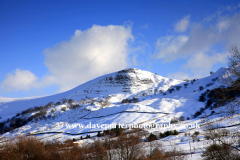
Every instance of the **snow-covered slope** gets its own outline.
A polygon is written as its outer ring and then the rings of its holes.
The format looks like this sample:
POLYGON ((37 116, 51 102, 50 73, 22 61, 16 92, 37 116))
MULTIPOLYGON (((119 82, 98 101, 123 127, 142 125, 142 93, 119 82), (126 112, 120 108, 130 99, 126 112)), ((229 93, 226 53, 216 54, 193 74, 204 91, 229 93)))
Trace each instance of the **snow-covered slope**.
POLYGON ((106 75, 100 77, 85 83, 73 89, 66 92, 50 96, 43 97, 19 98, 10 98, 0 97, 0 117, 2 117, 2 120, 13 117, 16 114, 28 108, 38 106, 43 106, 51 102, 56 102, 61 100, 62 98, 73 99, 77 101, 87 97, 88 98, 94 98, 98 97, 100 98, 115 94, 116 96, 110 101, 116 101, 120 102, 124 98, 133 96, 137 94, 141 94, 145 93, 145 95, 149 94, 153 94, 156 89, 164 91, 168 89, 169 87, 183 82, 179 80, 170 79, 145 71, 137 69, 130 68, 128 69, 106 75))
MULTIPOLYGON (((103 128, 94 127, 79 127, 80 125, 87 126, 89 123, 101 125, 102 124, 109 125, 118 123, 123 124, 149 124, 169 121, 175 116, 191 117, 194 113, 205 107, 205 102, 199 102, 199 96, 206 91, 222 85, 219 80, 220 74, 226 71, 226 68, 221 68, 215 73, 205 78, 196 80, 186 81, 172 79, 166 78, 150 72, 132 68, 105 75, 85 83, 69 91, 55 95, 45 97, 29 98, 19 98, 17 99, 0 97, 0 122, 5 120, 5 127, 10 125, 11 120, 6 122, 7 119, 12 117, 26 119, 39 113, 41 111, 32 111, 26 114, 21 114, 15 115, 29 108, 37 106, 46 106, 50 101, 54 103, 45 108, 44 117, 36 117, 29 120, 27 124, 17 129, 13 132, 4 134, 5 136, 22 134, 27 132, 36 133, 61 133, 67 136, 77 135, 88 132, 103 130, 103 128), (73 99, 72 105, 78 105, 78 107, 72 107, 67 103, 56 103, 65 99, 73 99), (122 103, 123 99, 128 99, 131 103, 122 103), (79 125, 76 127, 70 128, 66 125, 79 125)), ((44 137, 46 135, 40 134, 44 137)))

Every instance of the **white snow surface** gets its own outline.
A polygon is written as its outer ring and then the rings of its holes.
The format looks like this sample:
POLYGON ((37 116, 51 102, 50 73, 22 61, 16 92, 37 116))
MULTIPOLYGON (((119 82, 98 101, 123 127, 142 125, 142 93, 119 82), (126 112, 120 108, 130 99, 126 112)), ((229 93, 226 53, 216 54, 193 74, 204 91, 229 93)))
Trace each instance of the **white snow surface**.
MULTIPOLYGON (((199 102, 199 96, 208 89, 210 90, 223 85, 220 80, 221 75, 226 72, 227 68, 221 68, 216 72, 210 76, 193 81, 186 81, 171 79, 146 71, 134 68, 124 70, 105 75, 85 83, 73 89, 63 93, 44 97, 16 98, 10 98, 0 97, 0 123, 29 108, 37 106, 43 106, 51 102, 55 103, 59 101, 63 98, 75 100, 74 104, 80 104, 81 107, 73 109, 67 108, 64 113, 61 109, 68 106, 68 104, 55 105, 47 110, 47 115, 53 115, 50 110, 55 109, 53 118, 45 120, 33 121, 11 132, 6 133, 1 136, 6 137, 11 137, 27 133, 34 133, 44 140, 58 140, 63 141, 70 138, 78 138, 87 134, 96 135, 97 131, 101 131, 105 129, 96 126, 104 124, 105 126, 113 124, 144 124, 146 125, 154 123, 158 124, 168 122, 175 116, 179 117, 182 116, 191 118, 191 120, 183 122, 187 125, 198 123, 201 124, 202 122, 201 118, 192 119, 191 117, 194 113, 205 107, 206 102, 199 102), (103 108, 96 102, 91 104, 92 100, 99 101, 106 101, 106 98, 110 105, 103 108), (136 103, 122 103, 122 100, 127 98, 130 99, 136 97, 140 101, 136 103), (86 127, 90 124, 95 124, 95 129, 94 127, 86 127), (174 88, 175 91, 169 92, 169 88, 174 88), (202 86, 203 90, 198 89, 202 86), (175 86, 180 86, 179 89, 175 86)), ((189 151, 188 141, 190 137, 171 136, 164 139, 164 143, 171 141, 185 150, 189 151)), ((198 159, 200 156, 199 148, 195 142, 196 148, 195 155, 189 159, 198 159)), ((221 125, 224 126, 229 126, 230 120, 224 120, 221 125)), ((151 129, 150 132, 160 132, 167 129, 151 129)), ((190 128, 184 127, 180 127, 176 129, 182 131, 186 131, 190 128)), ((218 115, 213 115, 212 120, 219 120, 218 115)), ((207 141, 201 141, 200 147, 206 145, 207 141)), ((234 121, 237 125, 239 122, 239 114, 234 121)), ((211 110, 207 109, 205 113, 210 114, 211 110)), ((233 127, 234 132, 239 130, 233 127)), ((25 115, 26 118, 31 115, 25 115)), ((174 129, 169 127, 169 130, 174 129)))

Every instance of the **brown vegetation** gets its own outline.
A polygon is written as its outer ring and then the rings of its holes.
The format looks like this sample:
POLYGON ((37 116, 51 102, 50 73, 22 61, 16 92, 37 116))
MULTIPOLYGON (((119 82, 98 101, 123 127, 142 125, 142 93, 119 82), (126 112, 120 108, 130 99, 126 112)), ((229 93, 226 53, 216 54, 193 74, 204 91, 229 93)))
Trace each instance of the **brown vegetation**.
POLYGON ((167 152, 164 152, 160 144, 158 145, 153 145, 155 141, 151 142, 143 143, 141 137, 142 137, 141 132, 127 134, 123 132, 117 137, 109 135, 103 139, 95 139, 93 143, 85 144, 81 146, 74 146, 72 140, 68 140, 63 143, 58 142, 45 144, 39 140, 35 137, 20 137, 14 140, 8 142, 1 146, 0 151, 0 160, 7 160, 5 159, 14 160, 53 160, 57 159, 58 160, 62 159, 67 160, 83 160, 87 159, 94 160, 111 160, 120 159, 131 160, 166 159, 170 159, 174 158, 183 159, 180 157, 184 157, 184 154, 175 150, 167 152), (144 147, 147 147, 148 143, 151 144, 151 148, 150 155, 146 155, 146 151, 144 147))

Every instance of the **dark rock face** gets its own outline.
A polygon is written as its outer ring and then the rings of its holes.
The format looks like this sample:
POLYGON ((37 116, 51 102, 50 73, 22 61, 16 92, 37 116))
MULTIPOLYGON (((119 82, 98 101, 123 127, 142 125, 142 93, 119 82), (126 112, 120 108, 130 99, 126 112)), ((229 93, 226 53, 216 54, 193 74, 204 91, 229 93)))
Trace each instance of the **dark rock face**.
POLYGON ((146 77, 142 78, 139 78, 138 74, 141 74, 141 70, 132 68, 128 68, 130 69, 125 69, 118 72, 117 73, 104 78, 96 83, 91 87, 88 88, 88 93, 94 93, 98 94, 101 92, 105 92, 99 88, 105 87, 103 88, 114 88, 119 87, 119 90, 121 87, 121 91, 124 92, 129 92, 132 90, 130 89, 136 88, 143 85, 151 85, 154 83, 152 79, 146 77))
POLYGON ((125 69, 118 72, 119 73, 136 73, 136 69, 137 70, 139 69, 129 68, 127 69, 125 69))

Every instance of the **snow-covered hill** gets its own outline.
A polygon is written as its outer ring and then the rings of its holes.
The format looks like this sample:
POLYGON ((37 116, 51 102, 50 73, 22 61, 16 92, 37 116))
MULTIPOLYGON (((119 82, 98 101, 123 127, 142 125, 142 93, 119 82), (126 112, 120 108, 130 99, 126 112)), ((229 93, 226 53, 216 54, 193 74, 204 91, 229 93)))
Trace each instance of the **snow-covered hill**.
MULTIPOLYGON (((79 135, 84 133, 91 132, 101 131, 107 128, 93 127, 86 127, 89 123, 99 125, 104 124, 105 126, 113 124, 143 124, 145 125, 154 123, 167 122, 176 117, 184 116, 185 118, 190 117, 189 123, 193 122, 192 117, 196 112, 205 107, 206 102, 199 102, 200 95, 206 91, 223 85, 219 80, 221 74, 225 72, 227 68, 221 68, 215 73, 207 77, 200 79, 196 79, 189 81, 185 81, 166 78, 150 72, 132 68, 105 75, 85 83, 69 91, 55 95, 45 97, 21 98, 8 98, 0 97, 0 122, 4 122, 3 129, 14 125, 17 120, 21 119, 19 123, 25 123, 22 127, 16 129, 12 132, 5 133, 4 136, 9 136, 18 135, 26 133, 40 133, 43 138, 50 135, 54 139, 51 134, 60 134, 63 139, 71 138, 75 135, 79 135), (73 99, 68 103, 68 99, 73 99)), ((210 114, 210 110, 206 108, 205 113, 210 114)), ((187 128, 178 128, 182 131, 187 128)))
POLYGON ((83 99, 98 98, 107 97, 111 95, 116 95, 111 100, 111 102, 120 102, 124 98, 132 97, 138 95, 138 96, 143 95, 150 95, 161 90, 162 92, 166 91, 169 87, 183 82, 183 81, 171 79, 166 78, 149 72, 137 69, 130 68, 130 69, 123 70, 118 72, 106 75, 100 77, 85 83, 73 89, 66 92, 55 95, 43 97, 19 98, 10 98, 0 97, 0 115, 2 122, 7 118, 11 118, 16 114, 28 108, 38 106, 43 106, 51 102, 56 102, 61 100, 62 98, 73 99, 76 101, 83 99))

